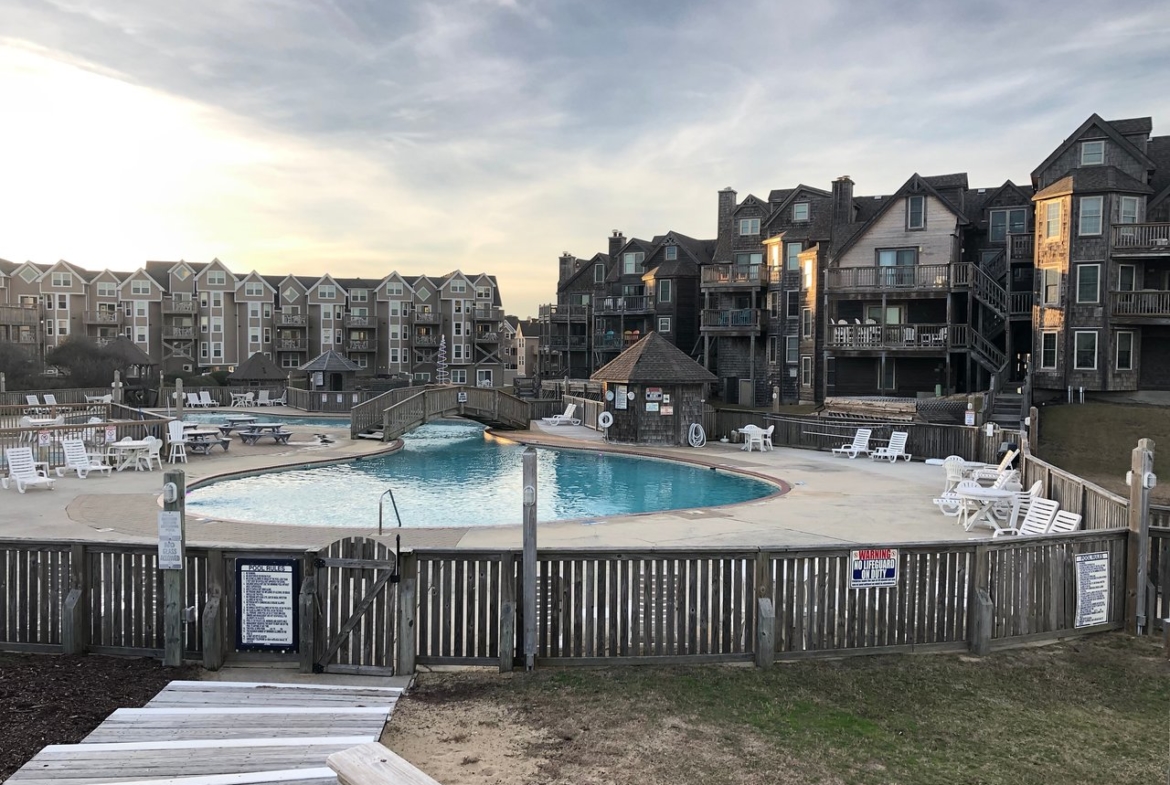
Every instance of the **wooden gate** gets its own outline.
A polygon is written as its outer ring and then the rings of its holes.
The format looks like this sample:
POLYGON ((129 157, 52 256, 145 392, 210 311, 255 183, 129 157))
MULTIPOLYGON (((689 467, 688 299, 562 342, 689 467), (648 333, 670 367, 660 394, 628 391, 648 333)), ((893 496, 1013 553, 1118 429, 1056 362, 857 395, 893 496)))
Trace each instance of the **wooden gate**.
POLYGON ((382 543, 368 538, 354 537, 336 541, 320 551, 315 560, 316 606, 315 644, 313 671, 370 675, 394 675, 394 664, 398 577, 394 552, 382 543))

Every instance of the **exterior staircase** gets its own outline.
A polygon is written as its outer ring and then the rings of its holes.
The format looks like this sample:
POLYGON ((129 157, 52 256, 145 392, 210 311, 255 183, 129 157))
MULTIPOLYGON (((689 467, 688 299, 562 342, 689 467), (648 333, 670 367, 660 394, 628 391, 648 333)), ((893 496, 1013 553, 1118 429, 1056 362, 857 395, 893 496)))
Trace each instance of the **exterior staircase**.
POLYGON ((1003 428, 1018 429, 1021 423, 1021 413, 1023 401, 1023 395, 1015 392, 1001 392, 995 396, 993 407, 989 414, 988 419, 1003 428))

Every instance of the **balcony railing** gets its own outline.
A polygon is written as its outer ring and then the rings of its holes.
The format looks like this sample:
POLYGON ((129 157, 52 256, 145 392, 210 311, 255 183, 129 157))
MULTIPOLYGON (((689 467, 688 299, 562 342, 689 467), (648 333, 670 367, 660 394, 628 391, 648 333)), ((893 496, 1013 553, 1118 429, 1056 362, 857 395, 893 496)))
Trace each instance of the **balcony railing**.
POLYGON ((701 330, 715 332, 742 332, 759 331, 761 323, 761 309, 738 309, 724 310, 706 309, 701 312, 701 330))
POLYGON ((1008 237, 1008 250, 1010 261, 1017 262, 1029 262, 1033 260, 1033 235, 1029 233, 1025 234, 1010 234, 1008 237))
POLYGON ((1009 314, 1015 316, 1031 315, 1033 304, 1033 294, 1030 292, 1008 292, 1009 314))
POLYGON ((732 286, 759 287, 767 285, 769 277, 768 268, 763 264, 751 264, 747 265, 733 264, 714 264, 701 267, 701 286, 732 286))
POLYGON ((28 345, 31 344, 35 344, 39 342, 36 335, 28 333, 22 333, 15 336, 13 339, 16 343, 28 345))
POLYGON ((771 267, 769 270, 769 282, 774 285, 780 285, 787 289, 794 288, 798 288, 801 280, 801 271, 785 269, 778 267, 771 267))
POLYGON ((1170 255, 1170 223, 1147 223, 1137 224, 1112 225, 1112 240, 1114 252, 1124 254, 1131 253, 1164 255, 1170 255))
POLYGON ((419 347, 438 346, 440 342, 440 338, 438 335, 416 334, 411 338, 414 345, 419 347))
POLYGON ((484 321, 499 321, 502 317, 502 309, 498 307, 490 307, 483 306, 476 307, 471 311, 472 319, 484 321))
POLYGON ((498 334, 495 332, 485 332, 475 334, 475 343, 498 343, 498 334))
POLYGON ((350 340, 345 343, 347 351, 353 351, 364 352, 375 351, 375 342, 371 340, 350 340))
POLYGON ((279 339, 277 343, 278 350, 287 351, 300 351, 306 349, 306 342, 299 339, 279 339))
POLYGON ((609 315, 625 313, 645 313, 651 310, 651 298, 645 295, 633 295, 629 296, 607 297, 597 299, 594 304, 594 315, 609 315))
POLYGON ((970 282, 965 263, 939 264, 894 266, 875 266, 832 268, 828 270, 827 286, 829 290, 946 290, 954 286, 965 286, 970 282))
POLYGON ((162 330, 162 337, 169 339, 179 339, 190 340, 195 338, 195 328, 190 326, 164 326, 162 330))
POLYGON ((617 350, 624 349, 626 345, 621 335, 616 333, 601 333, 593 335, 593 345, 595 349, 602 350, 617 350))
POLYGON ((1123 292, 1110 292, 1110 299, 1111 311, 1116 316, 1164 318, 1170 318, 1170 291, 1127 291, 1123 292))
POLYGON ((588 347, 587 337, 582 335, 562 336, 553 336, 548 339, 548 345, 551 350, 561 351, 570 350, 574 351, 579 350, 586 350, 588 347))
POLYGON ((372 328, 376 327, 377 321, 376 317, 372 316, 363 316, 347 315, 344 320, 345 327, 364 328, 372 328))
POLYGON ((305 327, 308 323, 308 319, 306 314, 294 313, 279 313, 276 320, 277 326, 294 327, 305 327))
POLYGON ((162 309, 163 313, 179 313, 192 314, 198 312, 198 302, 192 299, 163 298, 162 303, 162 309))
POLYGON ((109 325, 118 325, 122 323, 122 312, 117 310, 100 310, 96 311, 88 311, 84 312, 84 321, 86 324, 109 325))
POLYGON ((18 306, 0 306, 0 324, 13 325, 38 325, 40 321, 40 308, 29 308, 18 306))
POLYGON ((545 320, 554 319, 558 321, 578 321, 587 319, 590 314, 590 307, 586 305, 561 305, 544 305, 539 307, 538 312, 539 319, 545 320))
POLYGON ((949 328, 944 324, 922 324, 846 325, 834 324, 829 326, 826 343, 829 348, 844 350, 928 350, 946 351, 948 345, 949 328))
POLYGON ((412 316, 413 320, 416 324, 438 324, 441 320, 441 313, 433 312, 414 311, 412 316))

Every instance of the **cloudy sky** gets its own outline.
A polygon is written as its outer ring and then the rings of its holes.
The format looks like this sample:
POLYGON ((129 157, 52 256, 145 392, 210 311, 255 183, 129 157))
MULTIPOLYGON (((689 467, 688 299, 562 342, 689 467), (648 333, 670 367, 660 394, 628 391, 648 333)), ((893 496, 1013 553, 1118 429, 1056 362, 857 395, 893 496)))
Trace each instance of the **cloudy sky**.
POLYGON ((861 194, 890 192, 910 175, 968 171, 973 187, 1027 181, 1030 171, 1093 111, 1109 118, 1151 115, 1158 135, 1170 133, 1170 4, 1164 0, 1003 2, 882 0, 736 3, 488 0, 433 2, 298 0, 162 2, 155 0, 0 0, 0 258, 132 269, 147 259, 225 260, 233 269, 378 277, 394 269, 404 273, 491 272, 499 277, 506 310, 525 318, 554 297, 557 257, 565 250, 584 257, 604 248, 610 229, 647 237, 673 229, 698 237, 714 236, 716 190, 731 185, 743 196, 802 182, 826 188, 835 176, 850 174, 861 194))

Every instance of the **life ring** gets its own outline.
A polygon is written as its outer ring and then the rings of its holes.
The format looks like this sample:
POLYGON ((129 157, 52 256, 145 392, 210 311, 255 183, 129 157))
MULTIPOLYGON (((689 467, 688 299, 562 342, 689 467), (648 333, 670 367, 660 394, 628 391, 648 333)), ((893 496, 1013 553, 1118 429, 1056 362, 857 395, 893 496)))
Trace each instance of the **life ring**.
POLYGON ((607 429, 613 425, 614 419, 612 413, 605 411, 600 413, 597 420, 598 426, 603 429, 607 429))

